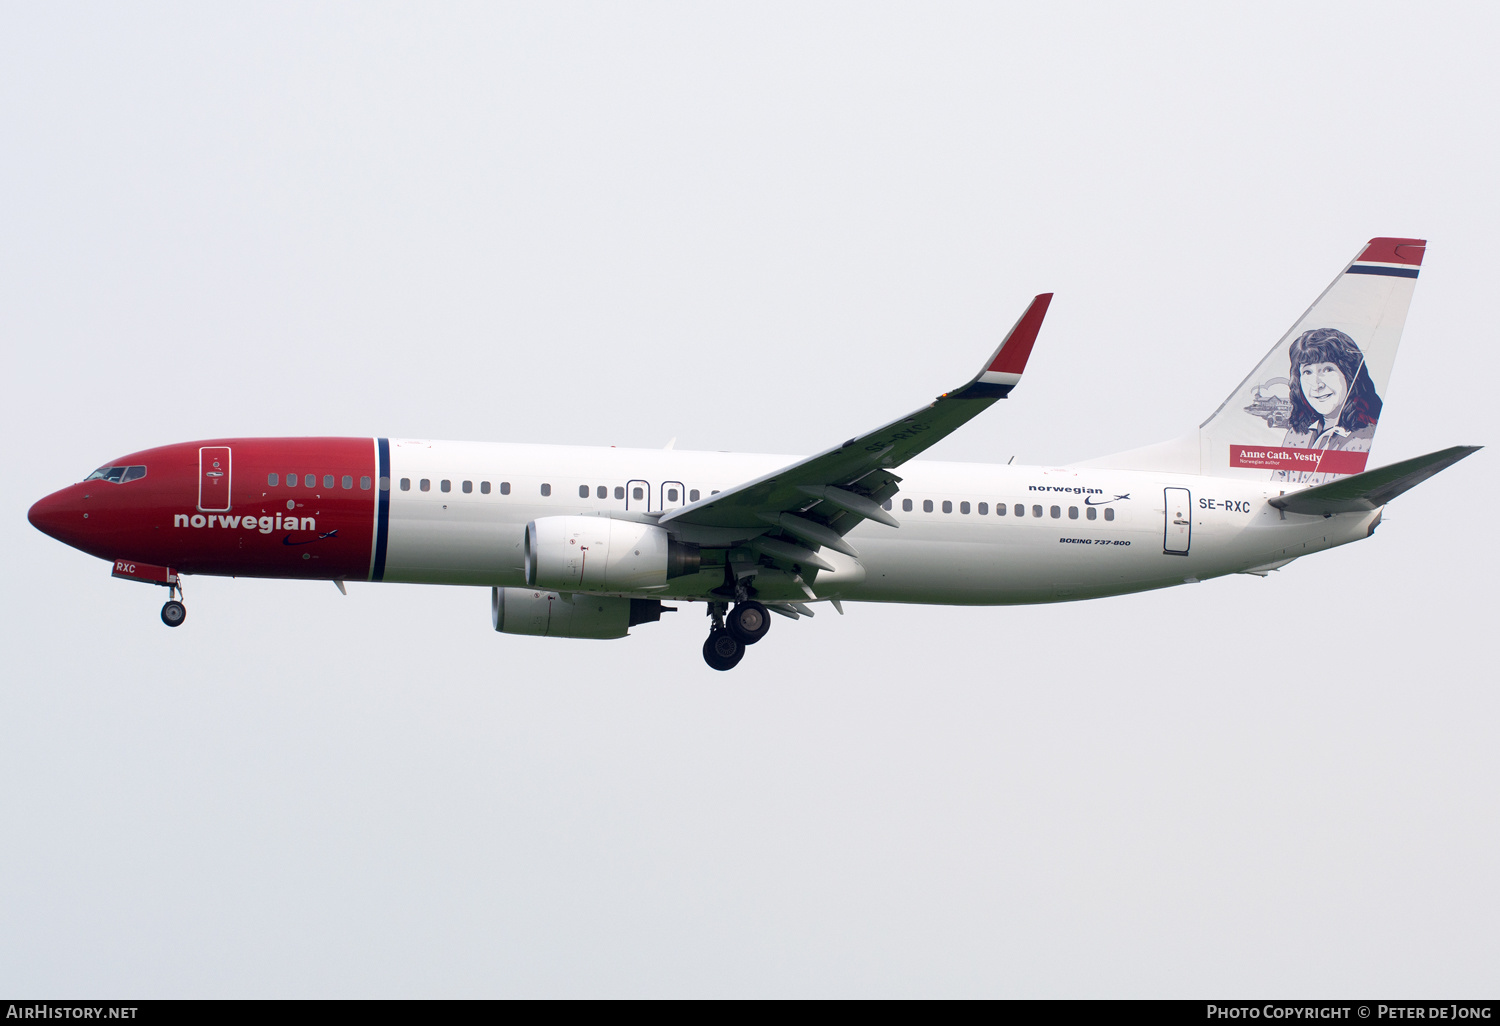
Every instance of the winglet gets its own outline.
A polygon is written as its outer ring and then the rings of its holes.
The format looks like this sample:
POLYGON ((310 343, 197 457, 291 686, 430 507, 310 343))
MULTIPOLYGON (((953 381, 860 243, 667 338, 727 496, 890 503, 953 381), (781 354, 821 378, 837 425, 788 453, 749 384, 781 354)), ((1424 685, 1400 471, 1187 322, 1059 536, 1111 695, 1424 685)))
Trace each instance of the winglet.
POLYGON ((1019 381, 1029 357, 1053 295, 1047 293, 1037 295, 977 376, 966 386, 953 394, 968 398, 1005 398, 1019 381))

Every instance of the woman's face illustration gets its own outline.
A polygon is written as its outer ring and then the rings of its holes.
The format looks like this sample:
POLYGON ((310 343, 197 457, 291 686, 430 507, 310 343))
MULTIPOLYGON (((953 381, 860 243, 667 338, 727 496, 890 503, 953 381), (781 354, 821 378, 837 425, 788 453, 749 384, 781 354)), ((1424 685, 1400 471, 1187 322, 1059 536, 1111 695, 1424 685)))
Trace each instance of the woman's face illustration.
POLYGON ((1326 425, 1330 416, 1340 411, 1348 393, 1348 383, 1336 364, 1329 362, 1302 365, 1300 372, 1300 384, 1302 392, 1310 406, 1322 416, 1326 425))

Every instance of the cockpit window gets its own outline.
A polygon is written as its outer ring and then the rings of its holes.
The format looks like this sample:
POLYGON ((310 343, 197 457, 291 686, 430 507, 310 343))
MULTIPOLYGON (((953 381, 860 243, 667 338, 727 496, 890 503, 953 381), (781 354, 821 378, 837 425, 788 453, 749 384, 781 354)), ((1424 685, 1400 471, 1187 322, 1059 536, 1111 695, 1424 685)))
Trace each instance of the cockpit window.
POLYGON ((85 479, 87 481, 102 480, 113 483, 122 483, 140 479, 146 476, 147 468, 142 465, 124 466, 104 467, 97 470, 85 479))

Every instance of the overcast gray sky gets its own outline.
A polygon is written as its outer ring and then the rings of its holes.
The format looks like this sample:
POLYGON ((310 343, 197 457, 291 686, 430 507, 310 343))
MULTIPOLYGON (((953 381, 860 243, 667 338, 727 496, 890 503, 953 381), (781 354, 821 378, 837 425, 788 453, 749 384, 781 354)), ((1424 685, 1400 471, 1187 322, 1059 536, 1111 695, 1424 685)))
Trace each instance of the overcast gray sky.
POLYGON ((1059 463, 1157 441, 1203 420, 1371 235, 1430 238, 1374 454, 1376 464, 1495 436, 1498 135, 1492 6, 1357 2, 1346 5, 9 4, 0 18, 0 315, 6 578, 0 627, 0 993, 45 996, 824 995, 1167 996, 1496 995, 1500 919, 1493 449, 1394 502, 1375 539, 1301 561, 1282 572, 1076 605, 986 609, 856 606, 776 627, 733 674, 704 668, 697 608, 607 644, 495 635, 483 590, 191 578, 182 630, 159 624, 160 591, 109 579, 109 567, 31 529, 28 504, 125 452, 197 437, 330 433, 807 453, 901 413, 966 379, 1035 292, 1058 293, 1025 380, 1012 398, 933 450, 934 459, 1059 463))

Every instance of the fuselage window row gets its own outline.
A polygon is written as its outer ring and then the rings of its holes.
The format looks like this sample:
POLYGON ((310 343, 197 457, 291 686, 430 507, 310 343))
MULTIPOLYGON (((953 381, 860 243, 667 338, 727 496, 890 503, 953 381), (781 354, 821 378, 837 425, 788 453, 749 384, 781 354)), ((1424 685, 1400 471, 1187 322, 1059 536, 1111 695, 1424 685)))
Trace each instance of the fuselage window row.
MULTIPOLYGON (((1045 518, 1060 519, 1064 516, 1062 506, 1052 506, 1048 508, 1033 504, 1031 511, 1032 518, 1045 518)), ((973 506, 967 501, 960 501, 958 505, 958 513, 965 515, 970 514, 971 510, 982 516, 990 515, 989 503, 981 502, 973 506)), ((1089 521, 1099 520, 1099 507, 1088 506, 1083 516, 1089 521)), ((1003 503, 996 503, 994 510, 995 516, 1006 517, 1010 507, 1003 503)), ((1027 506, 1016 502, 1013 507, 1014 516, 1024 518, 1027 514, 1027 506)), ((1066 515, 1068 519, 1076 520, 1080 519, 1080 507, 1069 506, 1066 515)), ((953 512, 954 502, 944 499, 941 503, 941 511, 947 515, 953 512)), ((922 500, 922 512, 933 513, 936 505, 933 500, 922 500)), ((902 512, 912 512, 914 508, 914 499, 902 499, 902 512)), ((1104 507, 1103 518, 1107 522, 1115 520, 1115 510, 1110 507, 1104 507)), ((893 500, 887 500, 881 505, 888 510, 893 509, 893 500)))
MULTIPOLYGON (((354 475, 345 474, 343 475, 323 475, 323 488, 330 490, 336 486, 336 480, 339 487, 346 490, 354 489, 354 475)), ((268 487, 277 487, 280 483, 281 475, 275 471, 267 474, 268 487)), ((298 486, 299 474, 289 472, 286 476, 286 487, 293 488, 298 486)), ((305 488, 317 488, 318 475, 308 473, 305 477, 305 488)), ((359 489, 368 491, 372 486, 372 478, 366 475, 359 478, 359 489)))
MULTIPOLYGON (((608 500, 612 492, 614 500, 625 500, 626 487, 599 485, 592 489, 592 495, 599 500, 608 500)), ((678 487, 665 488, 666 502, 677 503, 681 494, 678 487)), ((631 500, 640 502, 646 500, 645 487, 638 486, 631 489, 631 500)), ((459 486, 463 494, 472 494, 475 486, 471 480, 463 480, 459 486)), ((578 497, 585 500, 591 496, 590 485, 582 484, 578 486, 578 497)), ((426 492, 431 490, 432 480, 424 478, 417 481, 418 490, 426 492)), ((488 481, 479 481, 479 493, 487 495, 492 493, 492 484, 488 481)), ((412 478, 399 478, 399 490, 408 491, 412 490, 412 478)), ((687 501, 698 502, 702 493, 698 488, 687 491, 687 501)), ((542 482, 539 491, 544 498, 552 496, 552 484, 542 482)), ((452 492, 452 480, 440 479, 439 490, 445 493, 452 492)), ((499 495, 511 494, 511 482, 503 481, 499 485, 499 495)), ((360 477, 360 488, 367 490, 371 487, 371 477, 360 477)), ((352 488, 352 477, 345 474, 343 487, 352 488)), ((273 487, 278 483, 278 475, 273 473, 267 478, 273 487)), ((297 475, 288 475, 288 487, 295 487, 297 475)), ((315 487, 316 475, 307 475, 308 487, 315 487)), ((388 490, 388 479, 382 478, 382 490, 388 490)), ((325 476, 325 482, 331 482, 334 478, 325 476)), ((709 494, 719 494, 717 489, 709 494)))

